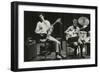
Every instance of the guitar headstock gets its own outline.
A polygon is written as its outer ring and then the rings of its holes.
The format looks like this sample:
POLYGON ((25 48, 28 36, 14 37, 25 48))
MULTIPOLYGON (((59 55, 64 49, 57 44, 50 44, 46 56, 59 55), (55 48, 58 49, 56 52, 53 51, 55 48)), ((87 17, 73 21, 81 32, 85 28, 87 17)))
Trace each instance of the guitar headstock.
POLYGON ((54 22, 57 23, 61 23, 62 25, 61 18, 59 18, 54 22))

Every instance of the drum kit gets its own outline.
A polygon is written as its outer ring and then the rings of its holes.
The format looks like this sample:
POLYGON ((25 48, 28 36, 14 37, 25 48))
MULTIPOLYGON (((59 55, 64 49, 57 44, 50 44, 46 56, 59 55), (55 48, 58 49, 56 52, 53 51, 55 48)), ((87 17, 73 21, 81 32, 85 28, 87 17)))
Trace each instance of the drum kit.
MULTIPOLYGON (((86 17, 82 17, 84 16, 80 17, 78 20, 78 23, 82 26, 83 30, 80 30, 79 37, 80 42, 81 41, 85 41, 83 43, 83 49, 80 50, 82 50, 81 54, 83 54, 83 50, 85 50, 85 54, 87 54, 87 46, 84 44, 87 43, 87 39, 88 39, 87 35, 87 31, 84 31, 84 30, 89 24, 89 19, 86 17)), ((89 35, 89 37, 90 37, 90 36, 89 35)), ((89 43, 90 43, 90 42, 89 41, 89 43)), ((78 48, 78 50, 79 50, 79 49, 78 48)))
POLYGON ((80 17, 78 20, 78 23, 81 25, 83 30, 80 30, 80 33, 79 34, 82 39, 83 36, 83 39, 86 38, 87 34, 86 30, 85 32, 84 30, 89 24, 89 19, 86 17, 82 17, 84 16, 80 17))

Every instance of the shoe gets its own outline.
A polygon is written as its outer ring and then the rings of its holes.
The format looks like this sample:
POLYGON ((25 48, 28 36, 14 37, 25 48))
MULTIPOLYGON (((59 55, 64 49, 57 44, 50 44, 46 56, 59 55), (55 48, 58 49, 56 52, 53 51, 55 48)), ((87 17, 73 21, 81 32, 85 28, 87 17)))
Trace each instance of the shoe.
POLYGON ((56 60, 61 60, 62 58, 60 55, 56 55, 56 60))
POLYGON ((86 57, 82 55, 81 57, 84 58, 86 57))
POLYGON ((56 53, 56 59, 65 59, 65 57, 63 57, 60 53, 56 53))

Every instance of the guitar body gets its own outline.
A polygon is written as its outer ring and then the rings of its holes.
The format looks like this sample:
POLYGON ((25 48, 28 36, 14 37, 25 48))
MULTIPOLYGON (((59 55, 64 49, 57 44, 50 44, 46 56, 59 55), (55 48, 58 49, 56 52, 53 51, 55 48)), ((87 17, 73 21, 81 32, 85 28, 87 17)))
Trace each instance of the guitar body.
POLYGON ((52 27, 51 26, 47 32, 49 36, 50 34, 51 36, 51 32, 52 33, 54 28, 52 27))
MULTIPOLYGON (((40 32, 36 34, 38 38, 39 39, 41 40, 39 41, 46 41, 48 36, 50 36, 53 31, 54 28, 52 27, 57 23, 61 23, 61 18, 58 18, 51 26, 50 25, 48 29, 46 29, 41 27, 39 31, 40 32), (41 29, 45 29, 45 33, 44 30, 41 29)), ((47 22, 44 22, 44 24, 47 24, 47 22)), ((41 23, 41 25, 42 25, 42 24, 41 23)))
POLYGON ((84 29, 88 26, 83 26, 83 27, 78 30, 79 31, 71 30, 66 33, 66 40, 68 40, 68 38, 73 37, 77 37, 84 36, 84 34, 79 34, 82 32, 80 31, 84 29))
POLYGON ((66 40, 68 40, 70 38, 74 37, 78 37, 77 31, 76 33, 74 30, 72 30, 66 33, 66 40))

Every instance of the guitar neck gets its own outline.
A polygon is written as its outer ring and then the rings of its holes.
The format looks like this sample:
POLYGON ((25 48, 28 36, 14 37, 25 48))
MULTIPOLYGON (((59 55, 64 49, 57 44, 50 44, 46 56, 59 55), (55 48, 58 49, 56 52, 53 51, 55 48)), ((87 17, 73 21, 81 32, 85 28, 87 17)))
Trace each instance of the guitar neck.
POLYGON ((51 25, 53 26, 58 22, 55 22, 51 25))
POLYGON ((86 26, 79 29, 82 30, 88 27, 86 26))
MULTIPOLYGON (((52 27, 51 27, 48 29, 48 33, 46 34, 50 34, 52 31, 51 32, 52 27)), ((53 26, 58 22, 54 22, 51 26, 53 26)))

